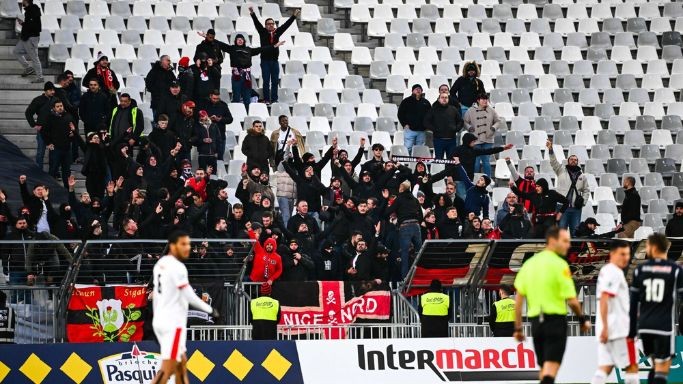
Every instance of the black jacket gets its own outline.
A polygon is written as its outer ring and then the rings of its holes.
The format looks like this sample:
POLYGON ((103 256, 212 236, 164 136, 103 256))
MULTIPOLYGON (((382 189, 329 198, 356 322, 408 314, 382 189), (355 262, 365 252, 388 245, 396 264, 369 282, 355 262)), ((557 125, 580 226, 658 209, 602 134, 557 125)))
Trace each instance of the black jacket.
POLYGON ((215 122, 216 125, 221 136, 225 137, 225 127, 233 122, 233 117, 231 114, 227 103, 221 100, 214 104, 207 100, 207 101, 200 103, 201 108, 207 112, 210 117, 214 115, 222 119, 215 122))
MULTIPOLYGON (((101 91, 107 93, 108 91, 106 87, 102 78, 97 75, 97 63, 95 63, 93 68, 90 69, 83 78, 82 83, 83 87, 87 88, 90 80, 95 79, 99 82, 101 91)), ((113 85, 116 90, 120 89, 120 84, 118 79, 114 71, 110 68, 111 73, 112 77, 112 81, 113 85)))
POLYGON ((227 52, 229 53, 231 66, 233 67, 242 69, 251 68, 252 64, 252 60, 251 57, 261 54, 263 52, 268 53, 273 52, 276 48, 271 46, 259 47, 254 48, 245 45, 241 46, 233 45, 228 47, 227 52))
MULTIPOLYGON (((263 47, 272 46, 279 41, 279 39, 282 35, 291 25, 296 20, 296 16, 292 16, 284 23, 280 26, 276 28, 272 34, 265 29, 254 13, 252 13, 251 16, 255 27, 259 35, 260 41, 260 46, 263 47)), ((261 60, 278 60, 279 56, 279 48, 272 47, 274 49, 262 52, 261 56, 261 60)))
POLYGON ((169 129, 173 129, 177 121, 182 119, 182 115, 181 108, 182 104, 191 99, 183 93, 178 93, 180 94, 174 96, 170 91, 166 91, 166 92, 161 99, 157 110, 157 114, 165 114, 169 117, 168 125, 169 129))
POLYGON ((45 146, 53 144, 57 148, 69 148, 73 134, 69 125, 73 123, 73 119, 71 115, 65 112, 60 115, 58 115, 52 111, 46 117, 45 124, 41 130, 41 134, 45 142, 45 146))
POLYGON ((683 237, 683 216, 674 215, 668 222, 666 226, 665 233, 667 237, 683 237))
POLYGON ((501 239, 522 239, 529 238, 529 234, 531 229, 531 224, 529 220, 523 215, 515 216, 508 214, 504 218, 499 224, 499 228, 502 232, 501 239))
POLYGON ((446 218, 437 224, 439 235, 441 239, 458 239, 463 237, 464 229, 462 223, 459 218, 453 219, 446 218))
MULTIPOLYGON (((42 213, 43 202, 33 194, 29 192, 26 183, 20 185, 20 189, 23 205, 29 209, 29 224, 31 227, 35 227, 42 213)), ((46 207, 48 224, 52 226, 58 217, 58 215, 53 208, 48 198, 44 202, 46 207)))
POLYGON ((144 123, 143 112, 138 108, 135 100, 131 100, 130 106, 124 110, 119 107, 115 108, 112 112, 111 121, 109 128, 109 133, 112 141, 116 141, 122 138, 139 140, 140 136, 144 129, 144 123), (118 136, 119 132, 117 133, 115 129, 118 119, 123 117, 123 113, 129 114, 129 120, 131 124, 132 132, 125 132, 122 136, 118 136), (135 119, 133 119, 133 110, 136 109, 135 115, 135 119))
POLYGON ((467 107, 471 107, 474 103, 478 94, 486 92, 482 81, 478 78, 469 78, 461 75, 454 83, 450 91, 450 98, 458 100, 460 104, 467 107))
POLYGON ((52 100, 54 100, 54 97, 47 97, 44 93, 36 97, 35 97, 27 107, 25 111, 25 116, 26 120, 31 127, 35 127, 37 125, 43 125, 42 117, 44 117, 47 110, 49 110, 52 100))
POLYGON ((418 200, 412 195, 411 191, 407 190, 398 194, 396 198, 390 206, 386 210, 386 215, 388 216, 393 213, 396 213, 398 222, 399 225, 408 220, 416 220, 418 223, 422 221, 423 217, 421 208, 418 200))
POLYGON ((630 221, 635 221, 642 222, 640 215, 641 207, 641 199, 636 189, 635 188, 631 188, 625 191, 625 197, 622 204, 621 211, 621 219, 622 223, 626 223, 630 221))
POLYGON ((398 118, 402 127, 409 125, 410 130, 415 131, 425 131, 424 122, 425 118, 432 107, 428 101, 424 97, 419 100, 414 96, 412 95, 402 101, 398 109, 398 118))
POLYGON ((40 7, 36 4, 32 4, 25 8, 24 20, 21 32, 20 37, 22 41, 26 41, 32 37, 39 37, 42 29, 41 18, 41 12, 40 7))
POLYGON ((145 78, 146 89, 151 93, 151 108, 156 109, 163 94, 169 89, 172 82, 176 81, 176 77, 171 66, 166 70, 161 67, 160 60, 151 65, 152 67, 145 78))
POLYGON ((241 149, 243 154, 247 157, 247 164, 248 168, 257 167, 263 172, 268 173, 269 169, 269 160, 274 158, 274 150, 268 137, 263 133, 257 133, 253 128, 249 128, 246 136, 243 140, 241 149))
MULTIPOLYGON (((460 163, 466 172, 471 181, 474 179, 474 162, 477 156, 495 154, 503 151, 504 147, 495 147, 488 149, 481 149, 473 148, 469 146, 470 143, 477 140, 476 136, 469 132, 462 136, 462 145, 456 147, 452 154, 448 154, 449 157, 459 157, 460 163)), ((452 166, 448 166, 447 169, 451 172, 455 173, 456 167, 452 166)))
POLYGON ((82 95, 79 106, 79 118, 84 122, 85 134, 96 131, 102 126, 105 130, 109 122, 111 113, 115 105, 111 104, 113 99, 104 91, 101 90, 95 93, 89 91, 82 95))
POLYGON ((161 162, 165 161, 170 155, 170 151, 175 147, 178 140, 174 132, 168 129, 164 129, 154 128, 148 137, 149 142, 157 148, 159 156, 158 161, 161 162))
POLYGON ((308 202, 309 212, 319 212, 321 209, 321 197, 326 188, 314 174, 310 179, 300 175, 294 170, 289 162, 283 162, 285 170, 295 182, 297 187, 297 196, 298 200, 304 200, 308 202))
POLYGON ((208 68, 208 66, 200 68, 195 65, 190 66, 193 76, 193 100, 197 102, 205 100, 213 90, 220 89, 221 74, 219 68, 221 67, 214 65, 208 68))
POLYGON ((192 98, 194 94, 194 79, 195 75, 193 69, 189 67, 187 68, 179 67, 178 79, 181 89, 181 94, 188 98, 192 98))
POLYGON ((177 120, 171 130, 177 135, 178 140, 181 144, 184 150, 190 150, 192 145, 192 137, 194 133, 195 120, 194 116, 186 117, 184 116, 177 120))
POLYGON ((207 127, 198 122, 195 126, 194 135, 193 133, 192 142, 197 148, 198 155, 203 156, 216 156, 217 144, 219 137, 218 129, 216 124, 212 123, 207 127), (211 139, 211 143, 205 143, 203 140, 207 138, 211 139))
POLYGON ((219 66, 223 63, 224 59, 223 52, 227 52, 230 46, 227 44, 220 41, 214 39, 211 43, 206 40, 204 40, 197 45, 193 61, 196 61, 200 53, 205 53, 207 57, 212 59, 216 61, 219 66))
POLYGON ((453 139, 457 137, 457 133, 463 128, 463 121, 459 111, 453 106, 449 104, 444 106, 437 102, 432 107, 426 115, 424 119, 424 129, 432 131, 434 135, 434 138, 447 139, 453 139))

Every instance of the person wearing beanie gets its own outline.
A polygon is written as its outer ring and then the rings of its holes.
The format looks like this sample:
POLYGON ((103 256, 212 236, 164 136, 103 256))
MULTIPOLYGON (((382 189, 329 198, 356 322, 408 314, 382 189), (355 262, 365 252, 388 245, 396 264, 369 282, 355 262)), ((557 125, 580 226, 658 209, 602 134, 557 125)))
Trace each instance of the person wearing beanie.
POLYGON ((668 222, 666 226, 665 233, 667 237, 683 237, 683 201, 678 201, 676 202, 673 216, 668 222))
POLYGON ((519 190, 515 185, 510 188, 518 197, 522 197, 531 201, 534 213, 532 217, 533 229, 532 234, 532 238, 543 239, 548 229, 557 225, 563 213, 568 207, 568 201, 566 197, 556 191, 549 188, 549 184, 546 179, 542 178, 537 180, 536 185, 535 193, 526 193, 519 190))
POLYGON ((277 340, 277 326, 281 317, 281 310, 279 301, 271 297, 272 291, 272 286, 267 283, 263 283, 260 288, 260 296, 251 300, 250 304, 249 321, 252 326, 252 340, 277 340))
POLYGON ((462 118, 460 112, 453 106, 449 102, 450 95, 446 93, 441 93, 438 99, 428 111, 424 119, 424 129, 432 131, 434 143, 435 158, 441 159, 445 156, 450 157, 457 146, 457 136, 462 128, 462 118))
POLYGON ((38 52, 38 45, 40 41, 40 34, 42 29, 41 18, 41 10, 39 6, 35 4, 33 0, 24 0, 21 2, 24 9, 24 14, 23 19, 20 17, 16 19, 17 23, 21 26, 20 38, 13 50, 13 54, 24 69, 24 71, 20 76, 25 77, 32 75, 37 76, 31 83, 40 83, 44 82, 41 63, 38 52), (26 59, 27 56, 31 60, 31 65, 26 59))
MULTIPOLYGON (((462 145, 456 147, 451 156, 453 158, 458 157, 461 164, 469 179, 473 181, 475 171, 474 166, 477 156, 489 155, 499 153, 505 150, 513 148, 512 144, 505 145, 505 146, 482 149, 476 148, 477 138, 474 134, 467 132, 462 137, 462 145)), ((464 200, 466 196, 467 189, 462 181, 458 180, 456 183, 457 194, 464 200)), ((446 171, 452 176, 457 173, 453 166, 447 166, 446 171)))
POLYGON ((120 87, 119 81, 114 71, 110 67, 108 57, 101 52, 97 52, 97 59, 94 63, 92 68, 85 75, 82 80, 82 86, 88 88, 91 79, 95 79, 99 82, 101 90, 109 94, 111 98, 116 99, 116 94, 120 87))
POLYGON ((194 134, 196 117, 195 109, 196 105, 194 101, 189 100, 184 102, 180 107, 181 116, 175 120, 174 126, 169 125, 170 129, 175 133, 181 145, 180 151, 178 155, 178 160, 181 161, 186 159, 190 159, 192 144, 192 138, 194 134))
MULTIPOLYGON (((483 150, 493 148, 494 144, 494 137, 502 122, 496 111, 488 104, 489 98, 487 94, 483 93, 477 96, 477 103, 469 109, 464 116, 464 125, 468 132, 472 133, 476 136, 478 140, 475 146, 476 149, 483 150)), ((490 177, 492 174, 490 162, 490 155, 482 155, 475 158, 474 170, 478 172, 480 171, 490 177)))
POLYGON ((453 84, 450 91, 450 96, 458 101, 461 106, 461 115, 465 114, 469 108, 473 105, 476 100, 476 96, 486 92, 483 82, 479 79, 480 73, 480 69, 475 61, 465 62, 462 68, 462 75, 453 84))
POLYGON ((193 144, 197 149, 198 155, 198 163, 200 168, 207 169, 210 167, 217 170, 217 145, 220 141, 220 138, 217 125, 210 118, 208 114, 205 110, 199 110, 199 118, 197 123, 191 140, 193 144))
POLYGON ((410 155, 414 145, 425 145, 426 139, 426 135, 424 125, 424 120, 431 107, 429 101, 424 98, 422 86, 419 84, 412 85, 412 94, 401 102, 398 111, 398 118, 400 123, 404 130, 404 145, 410 155))
POLYGON ((567 159, 567 164, 563 165, 558 161, 553 149, 552 143, 549 139, 546 144, 549 153, 550 163, 557 177, 555 183, 556 191, 567 198, 569 206, 567 210, 563 213, 559 223, 560 228, 568 228, 572 237, 574 236, 576 229, 581 221, 582 211, 583 206, 590 200, 590 189, 587 178, 582 172, 577 155, 570 155, 567 159))
POLYGON ((190 65, 191 62, 189 57, 185 56, 179 60, 178 65, 178 70, 177 81, 180 87, 180 90, 182 94, 189 98, 193 97, 194 93, 194 73, 190 65))
POLYGON ((44 85, 43 93, 35 97, 27 107, 25 111, 25 117, 30 127, 34 128, 36 131, 36 141, 37 143, 36 162, 39 168, 43 168, 45 149, 45 144, 42 136, 40 132, 44 123, 43 120, 49 111, 51 103, 55 97, 55 88, 52 82, 48 81, 44 85))
POLYGON ((182 86, 179 81, 171 83, 162 96, 157 111, 157 117, 162 114, 168 116, 168 126, 171 131, 173 131, 177 121, 182 119, 183 115, 181 106, 191 99, 192 95, 186 95, 182 86))
POLYGON ((173 70, 170 57, 167 55, 162 55, 159 60, 152 65, 152 67, 145 77, 145 83, 147 91, 151 94, 151 102, 150 106, 154 114, 153 116, 154 120, 158 114, 157 110, 164 92, 177 80, 173 70))
MULTIPOLYGON (((263 87, 263 97, 266 104, 269 104, 278 102, 278 85, 280 66, 279 59, 279 48, 275 47, 274 49, 267 51, 261 52, 261 64, 263 87)), ((254 11, 253 6, 249 6, 249 11, 256 30, 259 35, 261 47, 274 46, 279 40, 282 35, 294 22, 300 14, 300 9, 294 9, 290 18, 277 28, 274 18, 269 18, 265 19, 265 28, 258 19, 254 11)))
POLYGON ((221 70, 220 67, 215 65, 216 64, 215 59, 203 52, 199 52, 195 57, 194 63, 189 67, 188 71, 192 78, 192 93, 187 93, 189 98, 199 103, 200 101, 202 103, 207 101, 210 93, 211 92, 216 89, 220 89, 221 70))

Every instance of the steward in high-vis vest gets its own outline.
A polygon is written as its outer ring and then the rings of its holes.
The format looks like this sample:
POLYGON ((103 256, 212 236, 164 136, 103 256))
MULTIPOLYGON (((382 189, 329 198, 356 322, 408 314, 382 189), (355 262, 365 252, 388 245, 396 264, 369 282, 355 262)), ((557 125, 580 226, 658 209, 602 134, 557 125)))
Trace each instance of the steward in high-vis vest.
POLYGON ((431 283, 428 292, 423 294, 420 299, 421 336, 424 338, 449 337, 449 328, 450 298, 442 292, 442 286, 440 280, 434 279, 431 283))
POLYGON ((512 286, 503 284, 498 291, 500 299, 492 304, 489 319, 489 325, 494 337, 511 337, 514 332, 515 310, 515 300, 511 297, 514 293, 514 289, 512 286))
POLYGON ((138 141, 144 129, 144 121, 142 111, 138 109, 136 101, 130 97, 128 93, 124 93, 119 96, 119 104, 112 112, 109 129, 110 138, 112 143, 118 143, 125 142, 128 146, 130 150, 138 141))
POLYGON ((272 289, 271 284, 265 283, 261 286, 260 292, 261 296, 250 301, 250 322, 252 325, 252 340, 273 340, 277 339, 277 325, 280 319, 281 311, 279 301, 270 297, 272 289))

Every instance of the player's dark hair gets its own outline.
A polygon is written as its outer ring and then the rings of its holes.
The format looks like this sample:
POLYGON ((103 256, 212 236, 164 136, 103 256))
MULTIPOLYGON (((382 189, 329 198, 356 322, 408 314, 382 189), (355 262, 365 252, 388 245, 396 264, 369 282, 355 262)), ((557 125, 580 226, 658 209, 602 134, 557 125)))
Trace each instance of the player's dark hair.
POLYGON ((503 292, 509 296, 514 294, 514 287, 508 284, 502 284, 500 288, 503 292))
POLYGON ((622 240, 614 240, 610 245, 610 249, 608 250, 612 251, 623 248, 630 248, 630 243, 626 241, 622 240))
POLYGON ((668 249, 670 245, 670 241, 668 240, 664 234, 658 233, 654 233, 649 236, 648 236, 647 240, 650 245, 654 246, 661 252, 666 252, 668 249))
POLYGON ((189 233, 185 231, 181 230, 176 230, 171 233, 168 238, 168 244, 176 244, 180 239, 185 237, 189 237, 189 233))
POLYGON ((546 231, 545 238, 547 242, 551 239, 558 239, 560 235, 563 231, 567 231, 567 229, 561 228, 557 226, 552 226, 546 231))

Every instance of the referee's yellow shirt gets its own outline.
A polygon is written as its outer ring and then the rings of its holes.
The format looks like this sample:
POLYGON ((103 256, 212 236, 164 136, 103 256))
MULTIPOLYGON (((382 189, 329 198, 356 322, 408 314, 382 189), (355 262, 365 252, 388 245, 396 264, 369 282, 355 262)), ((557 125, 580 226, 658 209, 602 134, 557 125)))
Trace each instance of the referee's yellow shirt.
POLYGON ((516 277, 514 285, 517 291, 526 297, 527 303, 527 317, 537 317, 542 313, 548 315, 567 315, 566 299, 577 297, 575 287, 568 264, 565 259, 551 251, 545 250, 538 253, 526 261, 522 266, 516 277))

